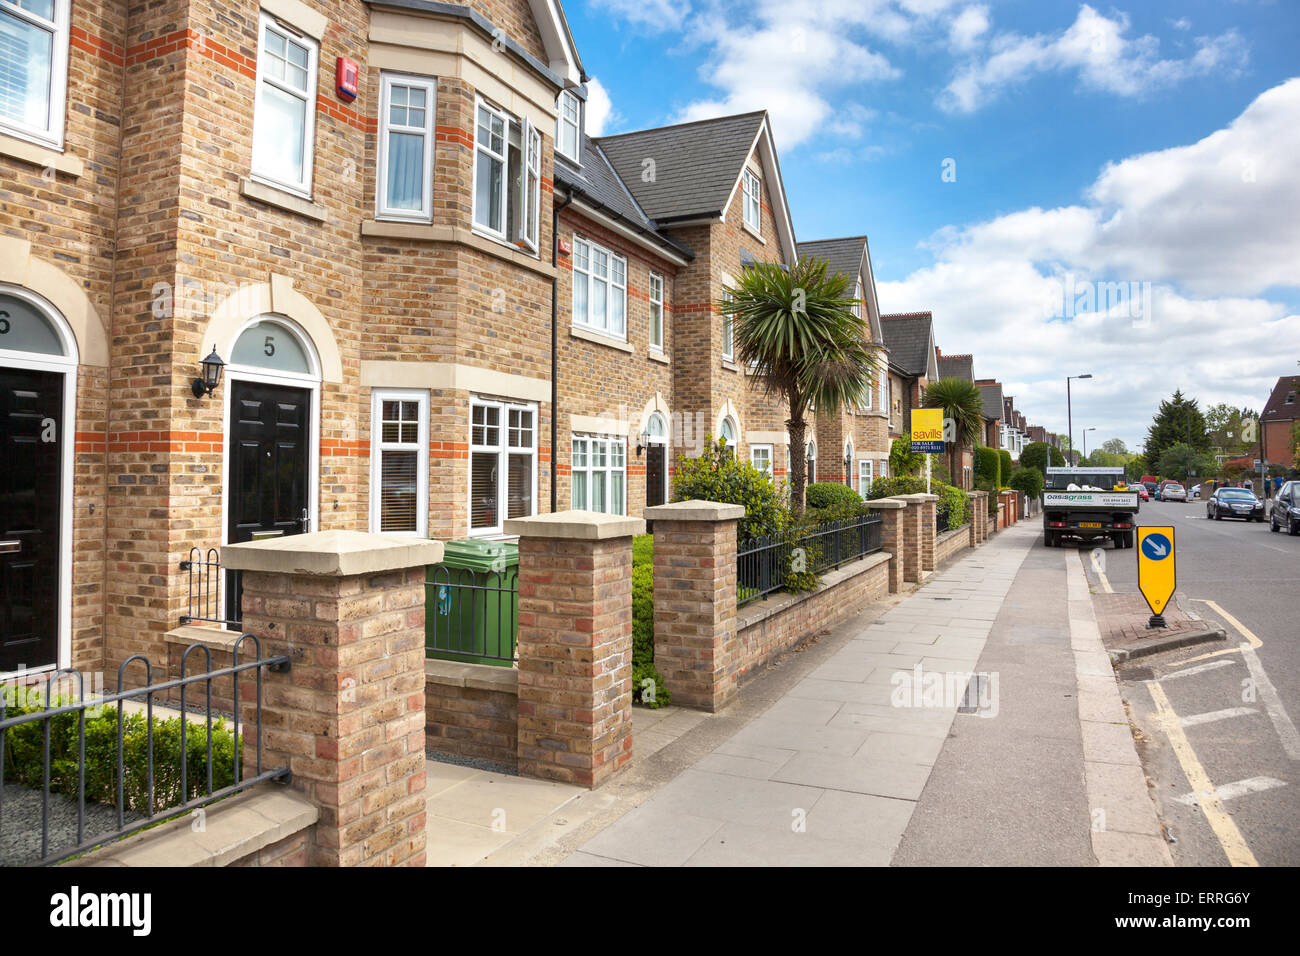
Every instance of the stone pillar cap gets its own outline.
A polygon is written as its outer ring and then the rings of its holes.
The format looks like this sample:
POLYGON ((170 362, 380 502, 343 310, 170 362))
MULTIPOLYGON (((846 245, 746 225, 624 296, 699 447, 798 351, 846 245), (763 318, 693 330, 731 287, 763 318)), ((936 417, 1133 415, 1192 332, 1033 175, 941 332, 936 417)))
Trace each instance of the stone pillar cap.
POLYGON ((939 500, 939 496, 933 494, 923 493, 915 493, 911 494, 898 496, 900 498, 908 500, 921 502, 930 501, 935 501, 939 500))
POLYGON ((507 519, 503 527, 506 534, 538 538, 587 540, 601 540, 645 534, 645 523, 644 519, 578 510, 570 510, 521 518, 507 519))
POLYGON ((967 492, 968 497, 987 497, 989 492, 981 490, 971 490, 967 492))
POLYGON ((443 557, 444 547, 441 541, 344 530, 327 530, 223 546, 221 550, 221 564, 227 569, 305 575, 346 576, 378 573, 439 563, 443 557))
POLYGON ((685 521, 714 521, 737 520, 745 516, 746 509, 741 505, 695 499, 648 507, 644 511, 646 520, 685 521))
POLYGON ((868 500, 863 503, 870 508, 889 510, 894 509, 902 509, 907 507, 907 502, 898 498, 885 498, 868 500))

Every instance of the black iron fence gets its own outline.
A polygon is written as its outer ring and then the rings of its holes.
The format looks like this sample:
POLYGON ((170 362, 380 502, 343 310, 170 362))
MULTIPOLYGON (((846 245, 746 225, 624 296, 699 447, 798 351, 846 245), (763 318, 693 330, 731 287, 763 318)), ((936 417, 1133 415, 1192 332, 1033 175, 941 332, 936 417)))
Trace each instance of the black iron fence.
POLYGON ((517 659, 518 601, 518 569, 512 566, 498 571, 484 571, 438 565, 429 569, 426 582, 426 657, 511 667, 517 659))
POLYGON ((209 648, 193 644, 182 654, 180 678, 154 682, 152 663, 143 655, 133 655, 119 666, 115 693, 87 696, 83 673, 66 668, 44 675, 43 684, 3 686, 0 698, 0 864, 52 864, 172 818, 265 781, 288 779, 289 768, 264 769, 261 737, 263 670, 288 671, 288 656, 262 657, 258 637, 245 633, 232 646, 232 666, 213 670, 209 648), (244 758, 245 731, 239 711, 241 673, 256 672, 253 700, 255 755, 247 773, 244 758), (212 682, 229 676, 236 705, 230 725, 212 709, 212 682), (158 719, 154 697, 179 688, 179 714, 158 719), (138 662, 144 665, 145 685, 124 690, 126 670, 138 662), (191 718, 188 687, 205 684, 204 705, 191 718), (188 674, 191 655, 202 651, 206 670, 199 674, 188 674), (255 659, 240 663, 243 642, 251 640, 255 659), (143 711, 125 708, 126 702, 143 698, 143 711))
POLYGON ((737 559, 737 605, 743 606, 768 594, 786 587, 791 575, 820 574, 880 550, 882 546, 882 516, 877 513, 821 524, 809 529, 759 537, 739 543, 737 559))
MULTIPOLYGON (((210 548, 205 552, 194 546, 190 550, 188 559, 180 563, 180 570, 188 573, 188 600, 187 613, 180 617, 180 624, 184 625, 197 621, 238 627, 240 622, 237 612, 228 614, 228 610, 222 602, 222 583, 223 577, 218 548, 210 548)), ((232 575, 232 582, 238 577, 235 571, 232 575)))

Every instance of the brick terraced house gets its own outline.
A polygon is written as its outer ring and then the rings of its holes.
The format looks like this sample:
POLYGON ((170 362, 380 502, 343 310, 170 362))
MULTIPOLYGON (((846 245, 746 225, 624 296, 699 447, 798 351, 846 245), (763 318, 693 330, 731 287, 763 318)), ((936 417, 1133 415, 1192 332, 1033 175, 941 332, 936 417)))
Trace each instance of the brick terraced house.
MULTIPOLYGON (((593 139, 584 134, 586 76, 559 3, 549 0, 221 0, 165 0, 148 6, 76 0, 0 0, 0 73, 15 79, 0 90, 0 673, 63 666, 111 672, 136 652, 165 665, 168 633, 189 610, 189 550, 322 528, 450 538, 501 536, 506 518, 572 508, 633 514, 668 497, 672 461, 711 432, 778 477, 789 467, 784 408, 750 388, 716 303, 748 262, 823 255, 859 287, 875 342, 886 342, 865 237, 797 245, 765 112, 593 139)), ((856 485, 884 473, 890 435, 911 404, 918 376, 892 396, 883 375, 870 405, 817 424, 811 453, 817 477, 856 485)), ((238 596, 229 589, 216 617, 238 617, 238 596)))

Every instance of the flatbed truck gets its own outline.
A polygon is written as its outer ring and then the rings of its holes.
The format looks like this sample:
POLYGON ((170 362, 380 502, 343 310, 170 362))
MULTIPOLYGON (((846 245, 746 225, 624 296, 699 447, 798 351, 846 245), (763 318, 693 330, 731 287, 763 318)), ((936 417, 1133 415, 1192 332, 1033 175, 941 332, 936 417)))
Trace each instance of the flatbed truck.
POLYGON ((1128 487, 1123 468, 1090 467, 1048 467, 1046 475, 1047 481, 1041 496, 1045 547, 1058 546, 1063 538, 1077 538, 1085 541, 1108 537, 1116 548, 1132 548, 1135 540, 1136 516, 1140 507, 1139 494, 1128 487))

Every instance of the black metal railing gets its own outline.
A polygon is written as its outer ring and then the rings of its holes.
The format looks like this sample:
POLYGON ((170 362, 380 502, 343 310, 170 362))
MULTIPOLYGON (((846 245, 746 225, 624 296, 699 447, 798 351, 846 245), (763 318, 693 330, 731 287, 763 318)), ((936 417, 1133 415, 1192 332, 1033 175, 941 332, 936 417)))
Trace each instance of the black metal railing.
POLYGON ((53 864, 266 781, 288 779, 289 767, 263 769, 262 726, 262 669, 280 672, 290 668, 288 656, 262 657, 259 638, 245 633, 232 645, 232 666, 213 670, 209 647, 193 644, 182 654, 180 678, 154 683, 152 663, 142 654, 133 655, 120 664, 115 693, 86 697, 84 674, 71 669, 57 669, 44 676, 44 685, 8 685, 0 689, 0 857, 3 864, 53 864), (240 674, 256 670, 252 709, 256 746, 250 774, 246 773, 240 710, 240 674), (214 729, 213 680, 230 678, 233 705, 232 728, 227 737, 222 717, 214 729), (179 689, 179 716, 155 720, 155 696, 179 689), (191 724, 187 687, 200 683, 207 685, 204 706, 191 724), (39 816, 39 847, 10 860, 20 836, 31 841, 33 820, 39 816), (137 661, 144 664, 145 685, 124 690, 125 671, 137 661), (229 765, 213 757, 214 732, 229 743, 229 765), (188 674, 190 656, 198 650, 204 654, 205 673, 188 674), (17 802, 20 818, 12 828, 5 826, 5 808, 17 802), (144 714, 125 712, 125 701, 144 697, 144 714), (251 639, 256 659, 240 663, 240 646, 251 639), (54 690, 69 683, 75 691, 70 700, 54 690), (39 815, 29 794, 40 787, 39 815), (88 834, 87 823, 91 816, 103 826, 88 834), (116 720, 108 712, 114 703, 116 720))
MULTIPOLYGON (((188 600, 187 613, 180 616, 180 624, 185 625, 196 621, 237 627, 240 623, 238 617, 231 619, 226 617, 227 609, 222 603, 222 572, 218 548, 210 548, 205 552, 196 547, 191 547, 188 559, 180 562, 180 570, 188 573, 188 600)), ((237 576, 238 572, 232 572, 232 579, 237 576)))
POLYGON ((950 530, 949 515, 947 508, 941 508, 936 510, 936 534, 941 534, 950 530))
POLYGON ((518 569, 513 567, 497 571, 482 571, 438 565, 430 568, 426 579, 426 657, 510 667, 517 659, 516 645, 518 625, 518 569))
POLYGON ((789 575, 808 572, 820 574, 882 549, 882 516, 878 513, 820 524, 810 529, 758 537, 739 544, 737 558, 737 607, 743 606, 786 586, 789 575))

